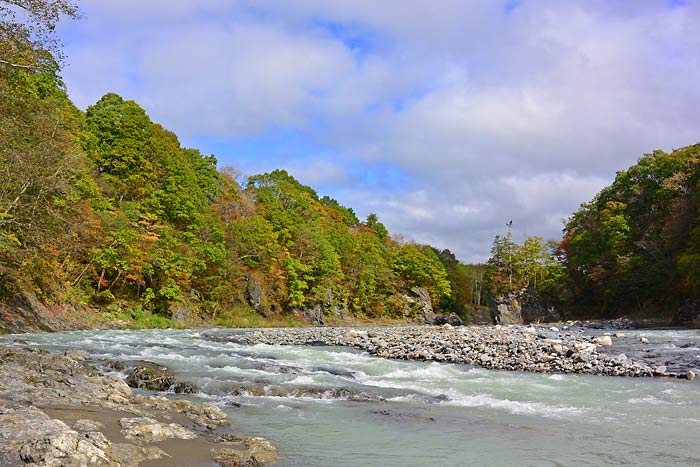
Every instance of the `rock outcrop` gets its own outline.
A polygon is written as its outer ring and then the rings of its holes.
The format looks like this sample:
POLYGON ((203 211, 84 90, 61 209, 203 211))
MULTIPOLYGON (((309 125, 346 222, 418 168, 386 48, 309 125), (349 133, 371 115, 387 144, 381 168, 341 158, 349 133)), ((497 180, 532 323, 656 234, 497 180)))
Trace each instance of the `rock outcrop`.
POLYGON ((522 309, 522 292, 512 292, 507 294, 503 294, 493 298, 490 304, 490 311, 492 323, 498 325, 519 324, 523 324, 522 309))
POLYGON ((511 292, 507 294, 503 294, 491 299, 490 306, 489 305, 492 324, 499 324, 503 325, 514 324, 523 324, 561 321, 563 317, 554 306, 547 303, 539 297, 536 292, 530 289, 523 289, 523 290, 511 292))
POLYGON ((403 302, 402 315, 406 318, 413 319, 416 323, 423 324, 434 324, 436 317, 433 307, 429 291, 423 287, 412 287, 400 296, 402 304, 403 302))
POLYGON ((270 308, 267 302, 261 280, 252 275, 247 277, 247 284, 245 292, 245 298, 249 306, 255 310, 258 313, 264 317, 268 316, 270 312, 270 308))
POLYGON ((30 465, 34 467, 77 467, 89 466, 134 467, 145 461, 167 458, 167 465, 181 467, 196 465, 209 465, 221 458, 219 465, 260 465, 276 461, 277 450, 265 439, 238 437, 230 432, 228 418, 220 408, 211 403, 199 404, 187 400, 135 394, 125 382, 115 376, 100 373, 88 360, 84 352, 67 351, 65 355, 55 355, 39 349, 13 347, 0 349, 0 465, 30 465), (159 444, 174 439, 181 445, 178 456, 170 451, 172 444, 159 444), (226 459, 235 459, 238 464, 224 463, 226 459), (179 457, 185 451, 187 458, 179 457))

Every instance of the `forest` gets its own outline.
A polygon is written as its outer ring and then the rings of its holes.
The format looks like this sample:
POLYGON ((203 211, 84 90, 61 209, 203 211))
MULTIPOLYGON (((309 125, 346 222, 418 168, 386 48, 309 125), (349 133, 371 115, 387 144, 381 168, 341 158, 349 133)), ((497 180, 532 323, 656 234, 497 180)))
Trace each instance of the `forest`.
POLYGON ((9 303, 19 294, 29 295, 44 303, 70 304, 129 319, 148 319, 150 324, 170 324, 169 318, 181 312, 226 324, 261 323, 253 317, 280 319, 286 324, 314 309, 315 319, 342 317, 411 319, 403 296, 418 287, 428 292, 435 307, 467 317, 479 284, 478 269, 461 264, 450 251, 396 240, 374 213, 361 221, 352 210, 302 184, 284 170, 245 177, 230 167, 218 168, 215 156, 181 146, 176 135, 151 120, 142 107, 111 92, 82 112, 70 100, 60 76, 60 50, 47 38, 59 14, 76 15, 69 2, 33 3, 34 23, 18 23, 2 9, 3 27, 0 69, 0 180, 0 301, 9 303))
POLYGON ((614 318, 622 316, 637 316, 684 324, 697 318, 700 306, 700 145, 696 144, 668 153, 658 150, 643 156, 631 167, 618 173, 613 183, 603 189, 589 202, 585 203, 566 220, 561 241, 545 243, 538 237, 527 238, 521 245, 513 242, 510 233, 496 237, 486 271, 486 284, 492 295, 528 290, 543 301, 564 311, 564 317, 577 318, 583 317, 614 318))

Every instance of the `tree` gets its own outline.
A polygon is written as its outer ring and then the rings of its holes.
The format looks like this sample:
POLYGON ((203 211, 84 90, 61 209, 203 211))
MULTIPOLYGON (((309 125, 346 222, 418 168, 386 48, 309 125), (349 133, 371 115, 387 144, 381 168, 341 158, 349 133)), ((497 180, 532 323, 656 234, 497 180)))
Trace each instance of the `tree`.
POLYGON ((62 15, 72 18, 78 18, 78 11, 74 2, 69 0, 0 0, 0 65, 37 71, 55 68, 55 60, 60 61, 63 57, 61 44, 54 34, 56 25, 62 15))

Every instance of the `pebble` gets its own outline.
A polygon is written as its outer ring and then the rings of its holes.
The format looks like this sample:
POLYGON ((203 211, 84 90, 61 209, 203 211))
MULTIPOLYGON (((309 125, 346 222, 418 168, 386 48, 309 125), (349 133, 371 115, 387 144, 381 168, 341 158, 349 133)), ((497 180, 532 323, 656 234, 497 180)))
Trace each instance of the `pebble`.
MULTIPOLYGON (((437 362, 471 364, 491 369, 552 373, 569 373, 636 377, 660 375, 658 368, 622 355, 610 356, 597 351, 598 346, 608 347, 613 344, 610 336, 593 337, 573 331, 552 331, 552 327, 512 326, 470 326, 454 327, 432 326, 397 326, 356 329, 341 327, 325 327, 254 330, 232 336, 204 332, 202 337, 218 341, 234 340, 247 344, 300 345, 321 344, 332 346, 343 346, 364 350, 374 356, 391 359, 433 361, 437 362)), ((664 372, 664 376, 675 377, 680 375, 664 372)))

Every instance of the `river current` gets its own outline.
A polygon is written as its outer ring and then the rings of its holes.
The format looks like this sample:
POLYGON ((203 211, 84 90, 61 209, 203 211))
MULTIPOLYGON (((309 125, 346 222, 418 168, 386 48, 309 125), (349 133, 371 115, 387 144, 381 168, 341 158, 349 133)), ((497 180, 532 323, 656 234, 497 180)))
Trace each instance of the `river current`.
MULTIPOLYGON (((12 346, 15 338, 56 352, 71 348, 88 350, 95 359, 150 360, 175 369, 179 381, 194 381, 204 392, 192 398, 214 401, 230 414, 237 432, 269 438, 281 452, 279 467, 421 466, 516 465, 521 466, 700 465, 700 384, 696 381, 548 374, 493 371, 463 365, 383 360, 354 350, 330 347, 290 347, 217 342, 193 330, 149 330, 141 331, 85 331, 0 337, 0 343, 12 346)), ((638 331, 646 337, 671 349, 681 346, 700 365, 700 333, 696 331, 638 331)), ((206 333, 225 334, 241 331, 217 330, 206 333)))

